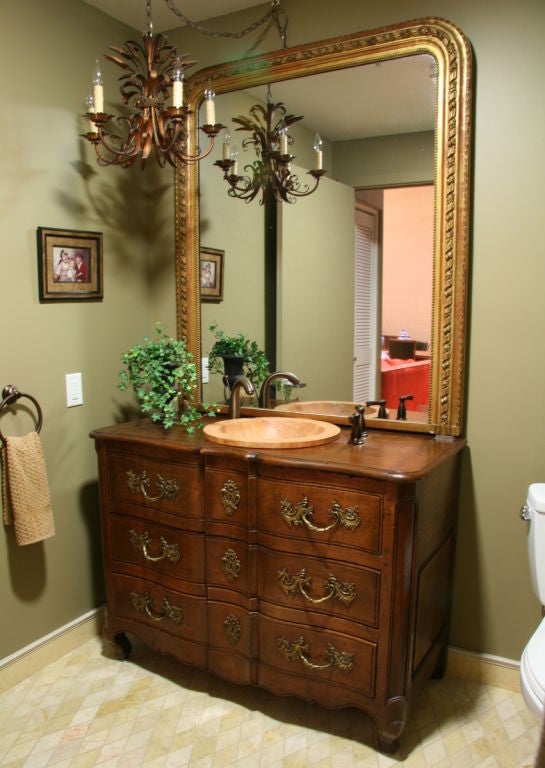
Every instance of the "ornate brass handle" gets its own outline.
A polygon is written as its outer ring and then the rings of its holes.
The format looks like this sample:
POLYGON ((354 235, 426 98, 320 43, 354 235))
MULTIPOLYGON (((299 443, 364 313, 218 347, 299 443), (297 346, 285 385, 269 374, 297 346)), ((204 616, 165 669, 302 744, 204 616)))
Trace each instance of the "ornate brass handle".
POLYGON ((131 602, 134 608, 139 612, 144 612, 154 621, 159 622, 169 619, 179 625, 183 620, 183 613, 181 608, 170 604, 166 597, 163 598, 162 605, 162 614, 156 613, 152 605, 153 601, 149 593, 146 592, 140 596, 136 591, 131 591, 130 596, 131 602))
POLYGON ((299 591, 306 600, 314 604, 318 604, 333 598, 338 600, 345 605, 349 605, 356 597, 356 592, 354 584, 347 582, 340 583, 332 573, 324 582, 324 586, 327 591, 322 597, 316 598, 311 597, 305 590, 311 586, 312 577, 306 575, 306 570, 303 568, 292 578, 286 568, 278 571, 278 577, 280 586, 286 595, 299 591))
POLYGON ((277 642, 279 650, 285 657, 289 661, 300 661, 308 668, 312 670, 325 670, 331 668, 337 668, 346 674, 350 673, 353 669, 354 665, 354 655, 346 652, 339 651, 329 642, 323 656, 326 664, 317 664, 309 660, 307 657, 310 653, 310 645, 305 642, 302 635, 292 643, 284 637, 278 638, 277 642))
POLYGON ((160 554, 156 556, 149 555, 148 548, 152 545, 152 540, 147 530, 142 535, 133 529, 129 530, 129 539, 136 551, 142 554, 147 561, 156 563, 166 559, 175 565, 180 559, 181 555, 177 544, 169 544, 161 535, 160 540, 160 554))
POLYGON ((232 583, 236 581, 239 575, 241 568, 241 563, 235 551, 231 547, 225 551, 225 552, 222 558, 222 570, 228 582, 232 583))
POLYGON ((308 503, 308 497, 304 496, 302 500, 293 506, 287 499, 281 500, 281 508, 280 513, 283 519, 291 526, 302 525, 303 523, 311 530, 315 532, 326 532, 339 525, 354 531, 360 525, 361 520, 357 506, 344 508, 335 501, 332 501, 328 516, 333 521, 325 527, 317 527, 309 519, 314 514, 314 506, 308 503))
POLYGON ((171 500, 175 499, 179 490, 177 483, 175 479, 166 480, 157 472, 156 483, 159 492, 157 496, 149 496, 148 491, 151 482, 145 469, 140 474, 131 469, 127 471, 127 483, 130 489, 134 493, 141 493, 148 501, 155 502, 162 500, 164 498, 171 500))
POLYGON ((226 514, 232 516, 237 511, 241 498, 240 490, 234 480, 228 479, 224 484, 220 490, 220 497, 222 505, 226 514))

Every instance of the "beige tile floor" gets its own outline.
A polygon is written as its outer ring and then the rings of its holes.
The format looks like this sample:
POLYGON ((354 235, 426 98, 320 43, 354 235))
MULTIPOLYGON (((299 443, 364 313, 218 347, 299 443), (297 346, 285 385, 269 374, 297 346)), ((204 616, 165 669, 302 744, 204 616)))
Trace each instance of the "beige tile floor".
POLYGON ((454 678, 432 681, 416 695, 399 751, 394 757, 381 755, 374 750, 374 730, 370 719, 355 710, 330 711, 300 701, 276 698, 260 690, 230 685, 199 671, 184 668, 168 658, 136 646, 129 661, 122 662, 103 656, 101 640, 95 638, 0 694, 0 765, 4 768, 85 767, 120 768, 231 768, 280 768, 383 768, 400 765, 416 768, 519 768, 532 765, 538 741, 538 726, 526 709, 520 693, 454 678))

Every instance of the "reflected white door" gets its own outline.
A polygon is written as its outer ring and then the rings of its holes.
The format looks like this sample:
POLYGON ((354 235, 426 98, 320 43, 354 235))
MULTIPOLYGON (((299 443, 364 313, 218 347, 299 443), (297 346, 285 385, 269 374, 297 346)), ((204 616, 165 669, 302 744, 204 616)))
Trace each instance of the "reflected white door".
POLYGON ((380 283, 378 237, 378 212, 372 208, 358 204, 356 208, 354 278, 354 373, 353 396, 355 403, 376 399, 379 388, 380 360, 378 339, 380 283))

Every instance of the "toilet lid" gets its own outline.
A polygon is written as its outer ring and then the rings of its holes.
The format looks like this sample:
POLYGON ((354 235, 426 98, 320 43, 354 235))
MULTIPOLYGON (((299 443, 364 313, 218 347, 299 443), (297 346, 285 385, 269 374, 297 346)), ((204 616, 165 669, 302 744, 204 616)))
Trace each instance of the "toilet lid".
POLYGON ((542 704, 545 704, 545 618, 540 624, 525 649, 521 663, 521 671, 524 675, 526 682, 534 695, 542 704))

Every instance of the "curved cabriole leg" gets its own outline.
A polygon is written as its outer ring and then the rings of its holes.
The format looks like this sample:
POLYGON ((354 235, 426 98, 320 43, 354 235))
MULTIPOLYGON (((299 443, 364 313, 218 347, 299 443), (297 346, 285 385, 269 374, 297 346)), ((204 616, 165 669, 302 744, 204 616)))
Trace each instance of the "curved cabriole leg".
POLYGON ((399 738, 404 728, 406 720, 408 707, 405 697, 398 697, 388 701, 381 720, 377 720, 377 742, 378 750, 385 754, 392 754, 396 752, 399 747, 399 738))
POLYGON ((120 651, 121 655, 121 660, 125 660, 128 659, 132 650, 132 644, 124 632, 114 635, 114 641, 116 645, 120 651))

